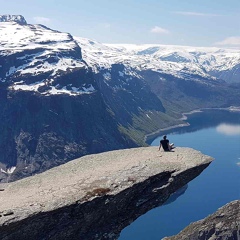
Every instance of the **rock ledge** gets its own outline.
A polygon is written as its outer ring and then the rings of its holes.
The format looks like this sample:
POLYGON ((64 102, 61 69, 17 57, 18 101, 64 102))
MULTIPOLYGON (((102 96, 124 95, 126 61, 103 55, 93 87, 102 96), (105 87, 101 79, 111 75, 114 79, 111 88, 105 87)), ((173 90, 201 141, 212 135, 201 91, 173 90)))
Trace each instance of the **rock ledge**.
POLYGON ((51 239, 116 239, 121 230, 139 216, 151 209, 164 203, 169 196, 201 173, 211 162, 212 158, 190 148, 176 148, 174 152, 159 152, 157 147, 147 147, 114 151, 85 156, 40 174, 1 186, 5 190, 0 192, 0 234, 4 240, 26 239, 30 240, 51 239))

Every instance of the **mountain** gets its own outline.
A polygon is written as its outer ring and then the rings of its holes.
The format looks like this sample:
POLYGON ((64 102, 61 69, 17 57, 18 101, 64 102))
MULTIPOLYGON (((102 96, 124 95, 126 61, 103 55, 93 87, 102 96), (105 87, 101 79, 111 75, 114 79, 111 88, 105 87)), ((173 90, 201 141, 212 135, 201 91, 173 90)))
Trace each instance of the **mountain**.
POLYGON ((75 38, 81 46, 84 46, 83 55, 92 66, 108 67, 115 63, 122 63, 132 68, 140 70, 140 71, 149 70, 155 71, 160 73, 169 74, 182 79, 196 80, 197 75, 202 78, 206 78, 214 80, 223 80, 227 82, 240 82, 240 49, 222 49, 213 47, 209 48, 198 47, 180 46, 145 44, 141 45, 127 44, 103 44, 82 38, 75 38))
POLYGON ((14 180, 44 171, 50 168, 87 154, 145 145, 144 136, 159 129, 183 123, 179 118, 182 112, 202 107, 219 107, 235 105, 240 102, 239 85, 239 80, 233 72, 237 73, 239 64, 239 51, 235 50, 205 49, 178 47, 174 46, 132 45, 109 45, 83 38, 74 37, 70 34, 50 29, 45 26, 28 24, 23 16, 13 15, 1 15, 0 20, 0 105, 1 109, 0 120, 0 166, 3 170, 0 174, 0 181, 4 181, 8 178, 7 169, 16 166, 10 180, 14 180), (224 75, 226 79, 221 78, 216 75, 224 75))
MULTIPOLYGON (((103 100, 91 70, 82 59, 81 49, 70 34, 62 33, 51 30, 41 25, 20 24, 14 21, 0 23, 1 38, 0 57, 0 104, 1 108, 0 121, 1 134, 0 139, 0 167, 4 170, 12 166, 17 166, 11 180, 13 180, 37 173, 83 155, 137 145, 132 140, 122 135, 117 122, 103 100)), ((6 181, 6 174, 1 172, 0 179, 6 181)))
POLYGON ((88 94, 95 90, 92 81, 70 81, 64 77, 67 75, 71 75, 73 80, 77 78, 73 77, 86 71, 87 69, 81 55, 81 49, 70 34, 58 32, 41 25, 21 25, 17 22, 11 22, 4 22, 0 24, 1 38, 1 57, 0 55, 1 68, 0 81, 8 86, 9 89, 16 90, 33 91, 41 93, 43 95, 54 95, 64 93, 71 95, 88 94))
MULTIPOLYGON (((82 48, 83 57, 95 73, 103 75, 103 83, 112 84, 113 78, 111 74, 112 66, 121 66, 123 70, 119 70, 119 78, 128 80, 135 77, 146 84, 151 90, 161 101, 166 109, 167 113, 173 116, 178 116, 177 113, 187 111, 201 107, 211 107, 228 106, 236 104, 239 97, 238 91, 240 84, 240 50, 236 49, 227 49, 177 46, 155 45, 144 44, 146 45, 120 44, 104 44, 84 38, 74 38, 82 48)), ((128 81, 119 81, 119 85, 114 81, 115 85, 111 87, 124 89, 128 85, 128 81)))

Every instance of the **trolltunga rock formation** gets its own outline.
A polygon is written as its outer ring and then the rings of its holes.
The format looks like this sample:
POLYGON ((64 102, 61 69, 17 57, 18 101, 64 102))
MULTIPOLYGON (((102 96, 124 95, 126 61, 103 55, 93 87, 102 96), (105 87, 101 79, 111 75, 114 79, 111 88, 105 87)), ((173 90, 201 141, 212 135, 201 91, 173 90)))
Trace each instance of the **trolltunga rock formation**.
POLYGON ((176 148, 174 152, 159 152, 157 147, 139 148, 120 150, 85 156, 49 170, 43 173, 14 182, 0 186, 0 231, 1 239, 8 240, 32 240, 49 239, 53 240, 80 239, 117 239, 122 229, 131 223, 135 219, 149 210, 164 203, 170 195, 200 174, 211 162, 212 158, 192 149, 186 148, 176 148))

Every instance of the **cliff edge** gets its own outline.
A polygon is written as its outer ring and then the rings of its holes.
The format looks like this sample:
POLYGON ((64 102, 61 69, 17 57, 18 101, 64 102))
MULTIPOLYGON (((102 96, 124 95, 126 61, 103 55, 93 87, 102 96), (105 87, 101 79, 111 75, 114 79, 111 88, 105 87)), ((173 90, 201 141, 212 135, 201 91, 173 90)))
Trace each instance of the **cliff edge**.
POLYGON ((157 147, 139 148, 120 150, 85 156, 49 170, 43 173, 14 182, 8 184, 0 185, 0 231, 1 239, 8 240, 26 239, 30 240, 53 239, 116 239, 123 228, 145 212, 164 203, 170 195, 200 174, 211 162, 212 158, 190 148, 176 148, 174 152, 159 152, 157 147))

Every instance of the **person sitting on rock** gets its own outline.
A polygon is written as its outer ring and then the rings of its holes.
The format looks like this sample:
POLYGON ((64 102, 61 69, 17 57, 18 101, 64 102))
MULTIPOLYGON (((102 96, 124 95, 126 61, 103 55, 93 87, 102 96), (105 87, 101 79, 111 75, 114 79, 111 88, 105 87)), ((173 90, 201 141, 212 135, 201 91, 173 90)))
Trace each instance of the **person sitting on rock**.
POLYGON ((163 137, 163 138, 160 142, 159 151, 161 148, 161 146, 164 150, 165 151, 170 151, 174 148, 173 144, 174 146, 173 142, 172 144, 169 144, 169 140, 168 140, 166 135, 164 136, 163 137))

